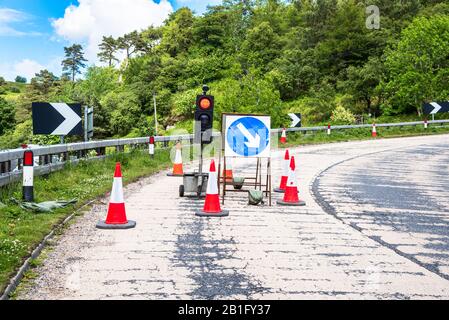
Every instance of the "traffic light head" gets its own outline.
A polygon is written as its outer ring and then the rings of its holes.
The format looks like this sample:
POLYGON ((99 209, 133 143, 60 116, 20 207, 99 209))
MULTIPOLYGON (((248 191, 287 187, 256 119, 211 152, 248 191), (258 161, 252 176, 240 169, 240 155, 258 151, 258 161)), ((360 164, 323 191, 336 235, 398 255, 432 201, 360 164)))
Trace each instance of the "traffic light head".
POLYGON ((195 143, 210 144, 212 141, 213 118, 214 104, 214 97, 209 95, 204 94, 197 96, 195 116, 195 143))

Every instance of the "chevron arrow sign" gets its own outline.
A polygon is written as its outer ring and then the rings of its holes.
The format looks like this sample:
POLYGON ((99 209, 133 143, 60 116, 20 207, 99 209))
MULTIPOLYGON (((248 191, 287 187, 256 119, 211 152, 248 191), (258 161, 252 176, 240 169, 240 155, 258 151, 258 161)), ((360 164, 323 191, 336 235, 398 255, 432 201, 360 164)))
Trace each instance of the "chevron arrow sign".
POLYGON ((449 101, 445 101, 447 102, 433 102, 424 104, 423 107, 424 114, 431 115, 433 115, 439 113, 449 112, 449 101))
POLYGON ((289 116, 291 118, 292 122, 290 127, 293 128, 297 127, 301 127, 302 125, 302 118, 301 114, 297 113, 290 113, 289 116))
POLYGON ((71 135, 83 135, 81 104, 50 103, 32 103, 33 132, 35 134, 64 136, 71 135))

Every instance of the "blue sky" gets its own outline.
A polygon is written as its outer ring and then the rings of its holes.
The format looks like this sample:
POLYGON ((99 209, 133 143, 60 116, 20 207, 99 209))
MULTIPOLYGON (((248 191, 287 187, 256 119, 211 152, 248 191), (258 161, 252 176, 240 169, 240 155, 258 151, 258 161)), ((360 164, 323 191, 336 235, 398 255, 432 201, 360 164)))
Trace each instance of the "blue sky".
POLYGON ((97 63, 96 59, 97 45, 103 35, 112 35, 117 36, 136 29, 140 29, 151 24, 160 24, 170 12, 184 6, 190 7, 198 14, 204 13, 208 4, 219 4, 222 0, 0 0, 0 75, 10 80, 14 79, 17 74, 29 78, 36 72, 42 68, 46 68, 58 75, 61 73, 60 62, 63 56, 63 47, 75 42, 83 44, 90 63, 97 63))

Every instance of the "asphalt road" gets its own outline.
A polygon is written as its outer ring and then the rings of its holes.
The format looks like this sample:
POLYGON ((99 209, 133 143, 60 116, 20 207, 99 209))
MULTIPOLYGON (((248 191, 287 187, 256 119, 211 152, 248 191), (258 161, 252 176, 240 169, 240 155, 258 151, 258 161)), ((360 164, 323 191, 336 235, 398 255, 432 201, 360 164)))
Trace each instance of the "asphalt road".
POLYGON ((448 280, 449 275, 449 142, 435 142, 362 156, 336 164, 321 174, 315 182, 313 190, 325 210, 374 240, 390 248, 399 254, 448 280))
MULTIPOLYGON (((291 153, 296 155, 301 198, 307 202, 307 207, 279 207, 274 202, 282 196, 275 193, 273 207, 248 206, 245 194, 229 194, 224 207, 230 211, 230 217, 219 219, 201 219, 193 213, 202 206, 202 202, 178 197, 179 178, 170 178, 162 173, 128 186, 125 195, 129 219, 137 221, 137 229, 121 231, 96 230, 95 226, 98 219, 104 219, 107 209, 107 197, 78 219, 45 251, 43 263, 33 271, 38 275, 18 292, 18 299, 445 299, 449 299, 448 262, 448 200, 447 196, 448 174, 447 153, 448 135, 354 142, 294 148, 291 153)), ((255 161, 239 160, 234 162, 235 176, 245 176, 255 172, 255 161)), ((273 185, 277 186, 282 170, 283 150, 273 154, 273 185)))

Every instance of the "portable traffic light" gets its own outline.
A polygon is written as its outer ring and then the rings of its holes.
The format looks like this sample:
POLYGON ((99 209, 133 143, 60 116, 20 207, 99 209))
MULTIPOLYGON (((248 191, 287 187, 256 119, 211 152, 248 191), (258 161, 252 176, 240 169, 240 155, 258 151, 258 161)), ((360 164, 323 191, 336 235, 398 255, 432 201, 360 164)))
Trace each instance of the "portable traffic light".
POLYGON ((213 117, 214 105, 214 97, 210 95, 207 95, 208 87, 204 85, 203 90, 203 94, 197 96, 195 116, 195 143, 210 144, 212 141, 213 117))

